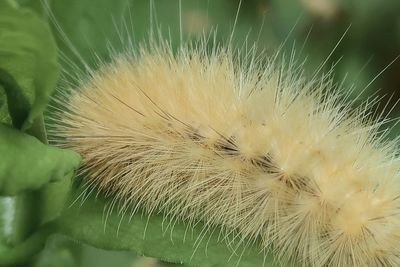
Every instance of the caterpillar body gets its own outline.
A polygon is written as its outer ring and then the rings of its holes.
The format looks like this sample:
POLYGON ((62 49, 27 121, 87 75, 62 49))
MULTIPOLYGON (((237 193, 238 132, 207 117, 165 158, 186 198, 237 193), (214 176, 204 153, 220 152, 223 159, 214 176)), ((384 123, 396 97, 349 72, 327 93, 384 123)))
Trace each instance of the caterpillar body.
POLYGON ((244 60, 229 47, 214 45, 210 52, 206 43, 183 46, 175 54, 167 43, 131 50, 114 57, 113 62, 103 64, 65 97, 57 100, 66 109, 53 114, 58 145, 74 149, 83 156, 82 171, 87 174, 89 184, 100 188, 104 194, 111 194, 127 207, 142 208, 149 214, 160 212, 171 218, 178 218, 190 223, 201 221, 210 226, 221 226, 228 236, 233 229, 239 232, 242 240, 254 240, 263 249, 273 248, 283 263, 293 257, 306 266, 400 266, 399 164, 395 142, 384 141, 378 133, 380 122, 374 122, 363 108, 352 111, 339 94, 332 92, 332 79, 328 76, 307 80, 300 69, 289 66, 275 56, 265 57, 250 53, 244 60))

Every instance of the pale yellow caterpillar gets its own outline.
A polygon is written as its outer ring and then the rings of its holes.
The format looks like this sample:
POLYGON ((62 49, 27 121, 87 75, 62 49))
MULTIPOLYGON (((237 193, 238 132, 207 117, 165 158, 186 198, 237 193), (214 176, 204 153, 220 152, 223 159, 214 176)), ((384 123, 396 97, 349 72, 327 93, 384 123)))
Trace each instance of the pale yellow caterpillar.
POLYGON ((365 109, 352 110, 339 94, 332 91, 333 85, 329 75, 307 79, 301 70, 274 56, 261 56, 253 51, 244 57, 234 51, 230 45, 224 47, 205 41, 192 45, 182 44, 175 54, 167 42, 154 42, 137 50, 130 47, 81 81, 77 87, 57 102, 66 108, 54 115, 58 144, 75 150, 83 156, 82 171, 87 174, 89 185, 100 188, 102 193, 112 195, 123 203, 123 207, 143 208, 147 214, 161 212, 171 218, 178 218, 191 223, 202 221, 211 227, 220 226, 228 233, 236 229, 243 240, 254 240, 263 249, 273 248, 283 263, 292 258, 307 266, 400 266, 400 214, 399 162, 395 142, 384 141, 377 131, 382 122, 374 122, 365 109))

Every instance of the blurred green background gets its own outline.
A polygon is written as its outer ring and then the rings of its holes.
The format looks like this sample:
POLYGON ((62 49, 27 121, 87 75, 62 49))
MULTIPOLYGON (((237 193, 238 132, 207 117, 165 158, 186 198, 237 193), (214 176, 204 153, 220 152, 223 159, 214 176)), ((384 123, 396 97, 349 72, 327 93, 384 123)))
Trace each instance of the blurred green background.
MULTIPOLYGON (((196 39, 217 30, 216 42, 228 42, 240 4, 233 42, 239 48, 243 48, 247 44, 257 43, 258 49, 264 53, 272 54, 284 43, 283 52, 288 55, 294 50, 298 61, 306 59, 305 68, 310 77, 321 63, 330 56, 325 65, 325 72, 335 65, 334 76, 335 82, 343 85, 343 89, 348 91, 352 89, 351 97, 357 98, 356 105, 375 94, 381 98, 378 109, 385 106, 392 107, 400 97, 400 60, 396 61, 380 75, 375 77, 400 54, 400 1, 396 0, 223 0, 181 0, 183 39, 196 39), (343 36, 334 52, 332 51, 343 36)), ((101 58, 107 58, 110 46, 118 49, 127 43, 127 34, 136 44, 148 39, 151 19, 161 30, 165 39, 170 39, 175 47, 180 41, 180 23, 179 0, 97 0, 95 5, 89 0, 52 0, 52 8, 57 20, 71 41, 78 49, 83 58, 90 63, 94 60, 93 51, 101 58), (154 12, 149 12, 152 5, 154 12)), ((77 59, 71 52, 64 40, 59 39, 59 46, 65 54, 79 64, 77 59)), ((400 108, 396 106, 389 117, 398 117, 400 108)), ((23 2, 31 2, 34 0, 19 0, 23 2)), ((397 129, 392 135, 396 136, 397 129)))
MULTIPOLYGON (((356 100, 358 104, 375 94, 381 97, 378 110, 389 107, 384 114, 392 118, 397 117, 400 113, 400 107, 396 106, 391 113, 387 114, 389 109, 400 99, 400 60, 396 61, 377 78, 375 77, 392 62, 400 53, 400 0, 243 0, 240 5, 240 0, 181 0, 183 39, 196 39, 217 29, 217 42, 225 42, 230 38, 239 4, 240 8, 234 36, 234 43, 238 48, 256 42, 260 52, 273 54, 284 42, 283 51, 289 55, 294 49, 300 62, 306 58, 305 69, 310 76, 331 53, 342 36, 342 40, 325 65, 324 71, 328 71, 335 64, 334 79, 336 83, 343 84, 343 91, 353 88, 352 97, 361 96, 356 100)), ((118 50, 126 41, 126 32, 132 33, 132 39, 135 45, 148 38, 150 26, 150 16, 166 38, 170 38, 175 47, 180 41, 179 0, 162 0, 154 1, 154 12, 150 12, 151 1, 147 0, 52 0, 51 7, 56 20, 82 57, 90 65, 94 65, 93 51, 101 58, 107 58, 111 46, 118 50)), ((131 253, 111 252, 80 245, 62 238, 52 237, 46 248, 39 257, 37 266, 77 266, 84 267, 95 266, 100 267, 111 266, 130 267, 163 266, 159 262, 149 259, 138 258, 131 253)), ((71 50, 69 46, 53 26, 62 53, 78 65, 82 63, 71 50)), ((22 4, 43 13, 39 0, 18 0, 22 4)), ((61 59, 64 69, 72 71, 71 66, 61 59)), ((392 138, 398 136, 400 129, 395 128, 391 133, 392 138)))

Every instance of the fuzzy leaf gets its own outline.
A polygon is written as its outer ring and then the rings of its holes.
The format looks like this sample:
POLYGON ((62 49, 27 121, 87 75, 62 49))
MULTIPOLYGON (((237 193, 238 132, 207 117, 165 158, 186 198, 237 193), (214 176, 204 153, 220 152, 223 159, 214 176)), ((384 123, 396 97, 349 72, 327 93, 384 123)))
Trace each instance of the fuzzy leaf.
POLYGON ((0 155, 3 155, 0 162, 0 196, 16 195, 16 197, 0 198, 1 229, 0 238, 0 264, 12 264, 29 260, 31 256, 43 248, 48 234, 52 231, 46 225, 58 216, 64 206, 70 187, 71 178, 80 163, 80 156, 73 151, 61 149, 41 143, 38 139, 15 129, 8 125, 0 123, 0 155))
MULTIPOLYGON (((14 127, 24 130, 29 129, 33 123, 43 112, 47 104, 49 97, 55 86, 59 73, 59 69, 57 61, 57 48, 48 25, 30 10, 16 7, 8 1, 0 1, 0 85, 4 90, 7 97, 8 110, 12 120, 14 127)), ((2 100, 0 111, 4 105, 4 100, 2 100)), ((0 96, 1 100, 4 96, 0 96)))
POLYGON ((6 96, 4 92, 3 91, 2 87, 0 85, 0 123, 2 122, 7 124, 11 124, 11 120, 10 116, 8 112, 8 108, 6 96))
POLYGON ((78 167, 81 157, 74 152, 53 147, 54 146, 45 145, 35 138, 31 136, 18 131, 4 124, 0 124, 0 154, 2 158, 0 162, 0 195, 15 195, 28 189, 33 190, 38 188, 51 181, 59 181, 66 175, 72 172, 78 167))
MULTIPOLYGON (((143 255, 158 258, 165 261, 184 264, 188 266, 210 267, 241 266, 245 267, 254 266, 263 266, 264 259, 266 266, 276 266, 271 254, 265 258, 258 245, 239 246, 235 242, 230 249, 219 235, 219 229, 209 232, 203 231, 204 225, 199 223, 194 227, 187 227, 183 221, 174 221, 173 229, 167 227, 169 221, 159 215, 147 216, 139 212, 130 218, 131 213, 123 215, 115 211, 108 213, 107 206, 110 202, 100 197, 89 196, 83 203, 77 201, 56 220, 56 224, 58 231, 79 241, 100 248, 112 250, 131 250, 143 255), (236 248, 235 253, 232 248, 236 248)), ((75 188, 70 201, 75 201, 82 193, 82 189, 75 188)))
POLYGON ((15 263, 21 263, 24 265, 17 265, 20 266, 25 266, 32 256, 40 251, 44 247, 46 240, 48 236, 53 230, 50 225, 45 225, 39 229, 25 240, 17 245, 12 247, 8 247, 0 243, 0 266, 16 266, 15 263))

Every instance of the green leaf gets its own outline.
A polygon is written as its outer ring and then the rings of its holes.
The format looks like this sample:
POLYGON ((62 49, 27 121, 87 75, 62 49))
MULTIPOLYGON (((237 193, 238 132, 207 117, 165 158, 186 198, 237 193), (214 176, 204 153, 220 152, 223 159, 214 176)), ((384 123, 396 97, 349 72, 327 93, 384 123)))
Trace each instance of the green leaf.
POLYGON ((42 143, 34 137, 23 133, 12 128, 4 124, 0 124, 0 155, 8 155, 0 160, 0 195, 15 195, 29 189, 30 190, 38 189, 48 182, 61 180, 64 176, 73 172, 77 169, 80 161, 80 156, 73 151, 60 149, 52 146, 46 145, 42 143))
POLYGON ((81 252, 81 245, 67 238, 60 237, 59 235, 54 235, 49 237, 44 250, 37 256, 34 262, 32 262, 31 267, 68 267, 84 267, 80 264, 81 252))
POLYGON ((3 122, 1 123, 11 124, 11 120, 10 116, 8 112, 8 108, 6 96, 4 92, 3 91, 2 87, 0 85, 0 123, 3 122))
MULTIPOLYGON (((100 197, 95 197, 93 193, 82 203, 78 200, 69 208, 64 210, 62 215, 55 222, 58 232, 69 236, 77 240, 100 248, 112 250, 130 250, 146 256, 153 257, 169 262, 182 263, 188 266, 199 266, 204 267, 213 266, 217 267, 228 266, 263 266, 264 259, 265 266, 276 266, 271 255, 265 257, 258 244, 246 246, 242 244, 237 247, 237 244, 233 243, 231 248, 228 248, 226 241, 221 240, 219 233, 219 228, 209 232, 202 231, 204 225, 200 223, 194 227, 188 228, 184 222, 180 221, 175 222, 172 230, 166 228, 168 221, 160 215, 153 215, 149 217, 138 212, 129 220, 130 214, 123 216, 116 211, 108 213, 106 206, 109 201, 100 197), (234 253, 233 248, 237 248, 234 253)), ((70 201, 75 201, 82 193, 82 189, 75 188, 70 201)))
POLYGON ((17 128, 21 128, 46 143, 46 137, 42 115, 44 109, 58 77, 57 50, 48 26, 33 13, 26 9, 19 9, 15 1, 3 2, 0 6, 0 155, 7 155, 0 161, 0 195, 18 195, 14 198, 0 198, 1 213, 3 218, 1 235, 0 264, 8 264, 22 262, 28 259, 42 248, 48 235, 48 229, 38 227, 55 218, 63 207, 68 187, 59 187, 67 182, 79 163, 79 157, 74 153, 44 145, 38 139, 8 127, 12 124, 17 128), (70 175, 58 183, 66 174, 70 175), (50 181, 57 181, 46 186, 50 181), (54 185, 58 186, 54 191, 54 185))
POLYGON ((0 162, 0 196, 18 195, 14 198, 0 198, 0 210, 3 220, 0 224, 2 232, 0 234, 0 265, 26 261, 34 254, 41 250, 49 233, 49 228, 44 225, 57 217, 63 208, 69 191, 71 178, 80 163, 80 156, 73 151, 61 149, 41 143, 38 139, 15 129, 8 125, 0 123, 0 155, 6 155, 0 162))
MULTIPOLYGON (((59 75, 59 69, 57 61, 57 48, 48 24, 40 19, 36 14, 28 9, 18 8, 13 5, 8 1, 0 1, 0 84, 5 92, 7 99, 7 107, 14 127, 24 130, 29 129, 33 123, 43 112, 48 102, 49 97, 54 88, 59 75)), ((0 110, 4 105, 4 99, 2 104, 0 110)), ((0 99, 5 97, 0 95, 0 99)))
MULTIPOLYGON (((45 8, 43 4, 43 1, 33 0, 17 0, 17 1, 20 6, 28 8, 35 12, 42 17, 47 18, 47 14, 45 8)), ((46 2, 50 2, 52 0, 46 0, 46 2)))
POLYGON ((44 225, 28 238, 22 242, 15 246, 10 247, 0 244, 0 266, 15 266, 16 263, 24 263, 24 266, 30 260, 31 256, 39 252, 44 246, 47 238, 49 234, 53 231, 53 227, 50 225, 44 225))

